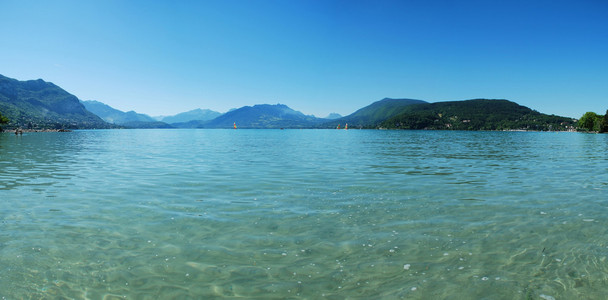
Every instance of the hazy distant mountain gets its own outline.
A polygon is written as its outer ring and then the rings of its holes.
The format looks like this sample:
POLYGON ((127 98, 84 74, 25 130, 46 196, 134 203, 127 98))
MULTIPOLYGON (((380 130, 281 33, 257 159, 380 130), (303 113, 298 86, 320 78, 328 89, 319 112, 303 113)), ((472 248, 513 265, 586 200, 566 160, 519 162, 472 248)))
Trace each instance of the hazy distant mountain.
POLYGON ((342 118, 343 116, 337 113, 331 113, 326 117, 324 118, 327 119, 335 119, 342 118))
POLYGON ((106 128, 110 125, 88 110, 79 102, 78 98, 62 89, 54 84, 41 79, 25 81, 21 81, 0 75, 0 112, 10 120, 8 127, 37 128, 106 128))
POLYGON ((124 112, 114 108, 101 102, 92 100, 85 101, 81 101, 86 108, 107 122, 115 124, 122 124, 128 122, 155 122, 156 120, 144 114, 140 114, 133 111, 124 112))
POLYGON ((160 122, 147 115, 138 113, 134 111, 123 112, 101 102, 92 100, 80 102, 89 110, 107 122, 110 123, 127 127, 136 128, 170 128, 173 127, 163 122, 160 122))
POLYGON ((332 127, 334 127, 338 124, 343 124, 348 123, 351 128, 362 127, 374 127, 387 119, 396 115, 403 111, 401 110, 410 105, 427 103, 426 101, 410 99, 398 99, 384 98, 358 110, 352 114, 326 123, 332 127))
POLYGON ((204 128, 206 123, 210 121, 209 120, 205 121, 199 120, 194 120, 186 122, 171 123, 171 127, 172 126, 176 128, 204 128))
POLYGON ((575 124, 575 120, 571 118, 543 114, 529 108, 507 100, 479 99, 473 100, 439 102, 408 106, 401 113, 388 119, 380 125, 381 127, 401 129, 431 129, 454 130, 565 130, 572 129, 575 124))
POLYGON ((178 114, 173 116, 169 116, 163 117, 160 121, 171 124, 172 123, 183 123, 198 120, 202 121, 206 121, 211 120, 221 115, 221 113, 207 109, 202 109, 198 108, 200 109, 196 109, 178 114))
POLYGON ((314 127, 327 120, 305 115, 298 111, 292 109, 285 105, 281 104, 271 105, 265 104, 250 106, 245 106, 238 109, 232 110, 214 119, 204 123, 199 127, 208 128, 232 128, 234 123, 240 128, 309 128, 314 127))

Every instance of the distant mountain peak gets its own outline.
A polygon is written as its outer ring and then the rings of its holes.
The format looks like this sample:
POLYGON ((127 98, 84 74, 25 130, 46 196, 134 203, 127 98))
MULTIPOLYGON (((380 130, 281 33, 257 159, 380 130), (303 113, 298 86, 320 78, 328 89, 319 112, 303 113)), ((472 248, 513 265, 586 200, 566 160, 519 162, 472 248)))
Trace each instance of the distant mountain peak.
POLYGON ((244 106, 240 108, 232 110, 212 120, 200 125, 205 128, 232 128, 235 121, 239 128, 308 128, 313 127, 323 122, 325 120, 311 116, 307 116, 300 112, 292 109, 286 105, 280 104, 258 104, 251 106, 244 106))
POLYGON ((324 118, 327 119, 335 119, 342 118, 343 116, 337 113, 330 113, 329 115, 324 118))

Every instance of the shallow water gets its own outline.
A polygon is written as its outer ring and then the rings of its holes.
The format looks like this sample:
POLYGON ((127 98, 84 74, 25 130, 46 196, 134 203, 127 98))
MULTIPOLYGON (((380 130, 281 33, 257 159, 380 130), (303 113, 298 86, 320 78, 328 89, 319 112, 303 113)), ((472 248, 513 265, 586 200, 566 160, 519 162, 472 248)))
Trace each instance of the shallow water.
POLYGON ((398 299, 602 299, 608 292, 608 197, 608 135, 568 133, 338 130, 104 130, 55 133, 0 134, 0 299, 50 298, 105 299, 207 298, 398 299))

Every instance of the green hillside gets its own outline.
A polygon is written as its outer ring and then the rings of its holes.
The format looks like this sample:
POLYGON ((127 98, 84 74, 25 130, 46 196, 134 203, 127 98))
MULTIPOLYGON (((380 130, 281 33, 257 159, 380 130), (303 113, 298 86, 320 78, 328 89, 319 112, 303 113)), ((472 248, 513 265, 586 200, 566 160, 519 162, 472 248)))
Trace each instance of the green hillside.
POLYGON ((0 113, 0 132, 4 131, 3 130, 3 127, 2 129, 1 125, 6 124, 10 121, 0 113))
POLYGON ((402 112, 407 107, 411 105, 428 103, 422 100, 406 99, 398 99, 384 98, 358 110, 350 115, 324 123, 329 127, 335 127, 339 124, 345 125, 347 122, 351 128, 363 127, 364 128, 375 127, 385 120, 402 112))
POLYGON ((109 125, 100 118, 87 110, 85 108, 74 95, 72 95, 52 83, 41 80, 20 81, 0 75, 0 113, 10 120, 7 126, 13 128, 17 127, 41 129, 80 128, 107 128, 109 125))
POLYGON ((556 130, 573 130, 576 121, 570 118, 543 114, 513 102, 506 100, 475 99, 475 100, 440 102, 409 106, 401 113, 381 123, 380 127, 398 129, 432 129, 455 130, 537 130, 541 131, 556 130))

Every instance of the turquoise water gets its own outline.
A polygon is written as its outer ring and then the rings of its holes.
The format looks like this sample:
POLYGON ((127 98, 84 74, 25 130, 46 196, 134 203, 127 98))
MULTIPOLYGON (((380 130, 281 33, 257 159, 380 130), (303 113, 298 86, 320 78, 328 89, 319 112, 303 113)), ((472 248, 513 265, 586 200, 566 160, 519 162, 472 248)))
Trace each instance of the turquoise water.
POLYGON ((60 298, 89 299, 211 299, 216 298, 315 299, 602 299, 608 292, 608 135, 564 133, 338 130, 109 130, 53 133, 0 134, 0 299, 60 298))

